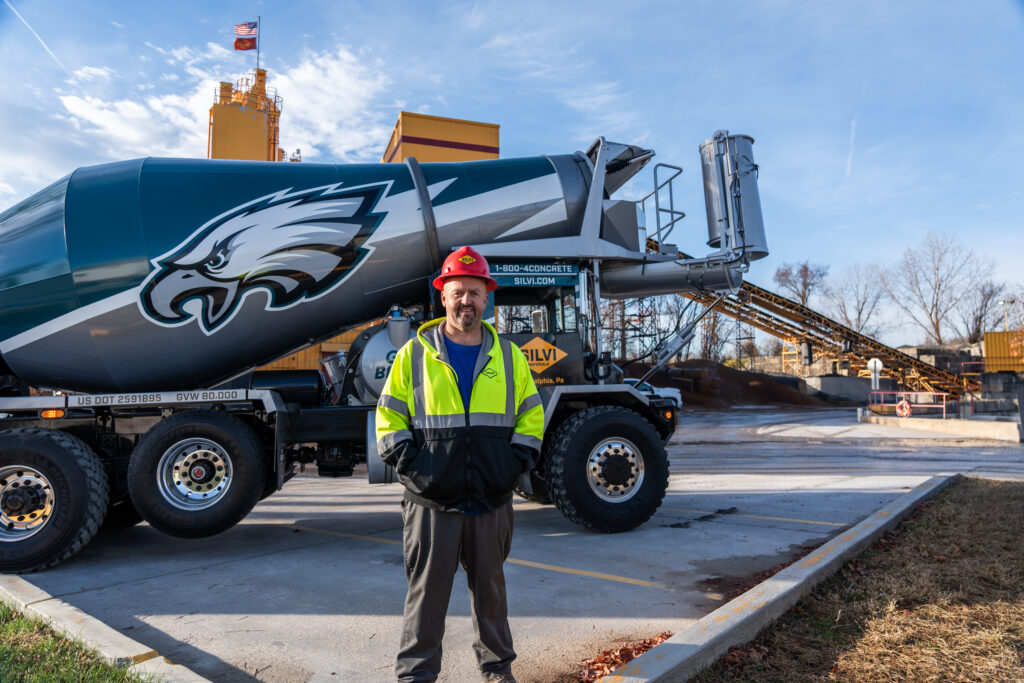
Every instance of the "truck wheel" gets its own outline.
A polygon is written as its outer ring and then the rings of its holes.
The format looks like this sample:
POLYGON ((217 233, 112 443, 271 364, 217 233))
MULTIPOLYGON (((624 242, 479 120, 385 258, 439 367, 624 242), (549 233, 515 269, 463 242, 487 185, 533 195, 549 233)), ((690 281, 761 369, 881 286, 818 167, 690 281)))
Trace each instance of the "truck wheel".
POLYGON ((86 443, 67 433, 46 429, 24 428, 0 431, 0 572, 28 572, 55 565, 77 552, 91 540, 100 526, 108 505, 109 487, 106 474, 99 459, 86 443))
POLYGON ((514 492, 528 501, 545 505, 551 504, 552 500, 548 491, 548 483, 535 472, 531 472, 530 475, 533 493, 527 493, 517 487, 514 492))
POLYGON ((611 406, 598 406, 578 412, 563 422, 555 431, 546 469, 549 491, 556 506, 570 520, 588 529, 608 533, 628 531, 646 522, 660 506, 668 485, 668 459, 663 443, 654 427, 635 411, 611 406))
POLYGON ((252 509, 264 488, 266 465, 259 440, 251 428, 233 416, 209 410, 178 412, 154 425, 138 443, 132 454, 128 468, 128 487, 132 502, 143 518, 158 530, 173 536, 195 538, 211 536, 232 527, 252 509))

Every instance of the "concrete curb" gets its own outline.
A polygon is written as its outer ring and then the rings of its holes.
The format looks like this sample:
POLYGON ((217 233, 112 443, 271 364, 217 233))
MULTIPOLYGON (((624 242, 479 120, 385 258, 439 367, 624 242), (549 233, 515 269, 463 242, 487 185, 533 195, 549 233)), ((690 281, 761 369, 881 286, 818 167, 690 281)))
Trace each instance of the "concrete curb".
POLYGON ((601 680, 606 683, 662 683, 686 681, 727 652, 730 648, 750 641, 763 629, 787 610, 812 588, 836 571, 844 561, 860 552, 873 542, 885 531, 894 527, 921 502, 936 495, 960 475, 941 475, 933 477, 792 565, 721 607, 601 680))
POLYGON ((943 420, 931 418, 897 417, 866 415, 861 418, 861 422, 898 427, 906 429, 928 431, 948 434, 952 437, 986 439, 1022 443, 1022 426, 1016 421, 974 420, 951 418, 943 420))
POLYGON ((152 649, 129 638, 123 634, 66 602, 52 596, 20 577, 13 575, 0 575, 0 600, 27 616, 33 617, 48 623, 50 627, 96 651, 102 659, 116 666, 127 666, 128 671, 167 683, 201 683, 209 681, 181 665, 175 665, 152 649))

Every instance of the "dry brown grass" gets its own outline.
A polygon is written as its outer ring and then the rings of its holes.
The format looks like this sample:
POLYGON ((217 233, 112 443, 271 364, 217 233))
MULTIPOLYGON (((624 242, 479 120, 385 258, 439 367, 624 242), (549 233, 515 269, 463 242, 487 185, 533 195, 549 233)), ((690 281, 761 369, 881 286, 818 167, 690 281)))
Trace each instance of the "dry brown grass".
POLYGON ((703 683, 722 681, 1024 681, 1024 483, 960 479, 861 555, 816 589, 749 645, 737 648, 694 680, 703 683))

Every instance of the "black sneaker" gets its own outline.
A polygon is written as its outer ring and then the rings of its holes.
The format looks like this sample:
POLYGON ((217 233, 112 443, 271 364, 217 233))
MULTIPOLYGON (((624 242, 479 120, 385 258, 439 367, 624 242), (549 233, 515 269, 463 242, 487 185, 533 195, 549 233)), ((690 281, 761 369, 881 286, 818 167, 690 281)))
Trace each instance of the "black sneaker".
POLYGON ((484 683, 518 683, 511 673, 503 673, 501 674, 485 674, 483 680, 484 683))

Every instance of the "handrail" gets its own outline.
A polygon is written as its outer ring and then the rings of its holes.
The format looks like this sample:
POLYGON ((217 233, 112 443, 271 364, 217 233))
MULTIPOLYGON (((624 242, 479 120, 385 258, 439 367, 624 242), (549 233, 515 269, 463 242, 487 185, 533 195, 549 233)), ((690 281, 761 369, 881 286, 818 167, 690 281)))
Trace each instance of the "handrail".
POLYGON ((674 209, 674 195, 672 183, 683 171, 681 167, 664 163, 657 163, 654 168, 654 178, 655 188, 640 200, 641 208, 646 216, 646 203, 653 195, 655 206, 655 218, 656 228, 653 239, 648 232, 648 240, 654 239, 658 246, 659 253, 663 253, 662 248, 664 241, 669 235, 676 223, 684 218, 686 213, 674 209), (659 183, 658 174, 660 168, 672 169, 676 171, 664 181, 659 183), (668 186, 668 208, 662 208, 660 202, 661 190, 668 186), (664 226, 661 223, 661 213, 665 213, 674 218, 664 226))

